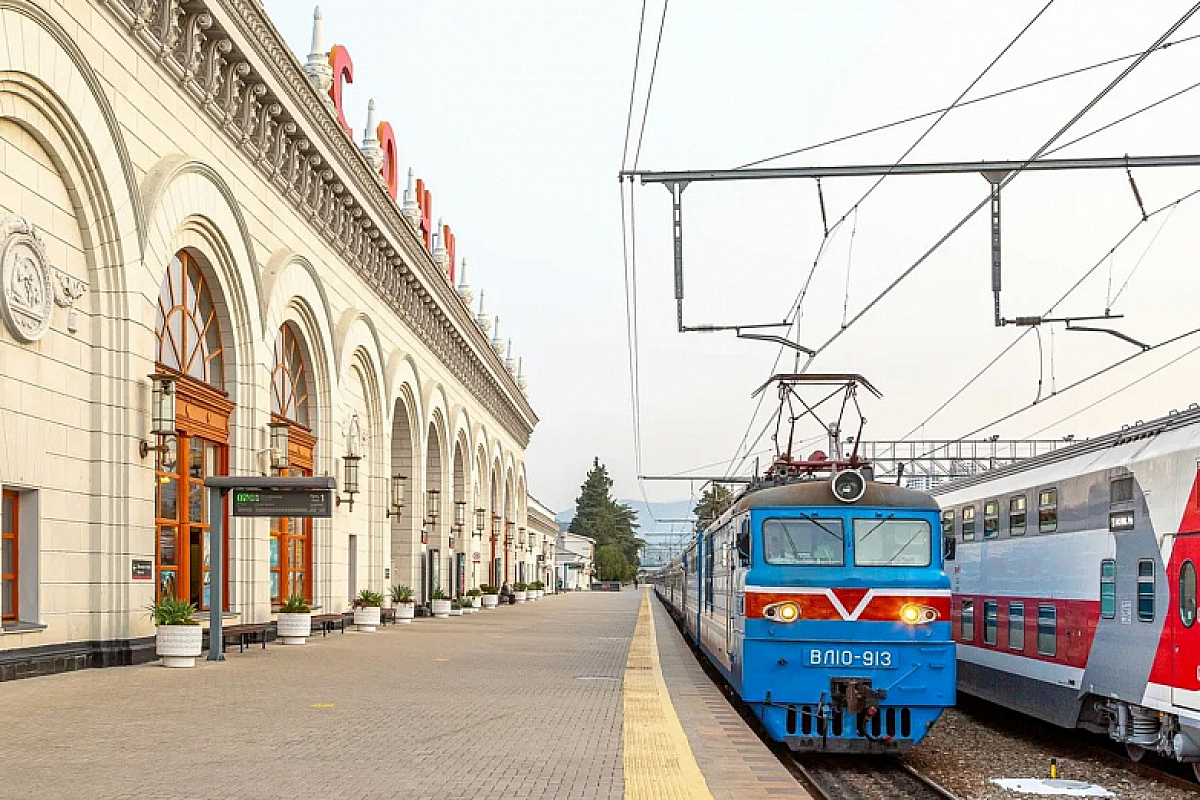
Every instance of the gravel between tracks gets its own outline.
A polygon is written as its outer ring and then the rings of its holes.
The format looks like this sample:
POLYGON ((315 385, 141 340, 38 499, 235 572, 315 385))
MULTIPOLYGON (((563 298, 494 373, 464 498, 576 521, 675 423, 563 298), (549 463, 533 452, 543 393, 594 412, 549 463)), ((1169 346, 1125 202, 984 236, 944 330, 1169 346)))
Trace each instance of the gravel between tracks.
POLYGON ((1006 790, 990 782, 992 778, 1049 778, 1050 758, 1057 758, 1059 777, 1090 782, 1104 787, 1123 800, 1196 800, 1200 795, 1200 784, 1192 791, 1186 791, 1134 774, 1108 758, 1098 748, 1098 737, 1082 732, 1071 733, 990 705, 974 702, 960 695, 961 707, 948 710, 921 744, 904 758, 907 762, 964 800, 1018 800, 1035 796, 1006 790), (995 719, 997 714, 1004 715, 1002 722, 995 719))

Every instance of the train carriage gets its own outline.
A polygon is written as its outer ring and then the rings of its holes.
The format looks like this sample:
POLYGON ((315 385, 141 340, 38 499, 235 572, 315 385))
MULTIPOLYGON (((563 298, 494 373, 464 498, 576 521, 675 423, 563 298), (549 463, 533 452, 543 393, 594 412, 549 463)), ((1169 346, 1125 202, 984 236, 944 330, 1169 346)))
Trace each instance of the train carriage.
POLYGON ((933 489, 941 506, 943 535, 955 544, 954 558, 947 562, 954 593, 952 619, 958 647, 959 689, 1061 726, 1106 732, 1138 760, 1147 749, 1194 765, 1200 778, 1200 628, 1197 624, 1197 567, 1200 563, 1200 407, 1191 409, 933 489))

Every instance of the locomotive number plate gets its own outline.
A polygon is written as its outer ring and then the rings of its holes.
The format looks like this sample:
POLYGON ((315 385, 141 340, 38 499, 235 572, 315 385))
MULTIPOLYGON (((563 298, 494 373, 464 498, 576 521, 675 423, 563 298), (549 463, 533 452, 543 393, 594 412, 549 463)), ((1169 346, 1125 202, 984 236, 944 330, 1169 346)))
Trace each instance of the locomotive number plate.
POLYGON ((857 647, 838 647, 836 648, 811 648, 807 650, 807 666, 825 668, 852 668, 891 669, 899 666, 899 660, 892 651, 857 647))

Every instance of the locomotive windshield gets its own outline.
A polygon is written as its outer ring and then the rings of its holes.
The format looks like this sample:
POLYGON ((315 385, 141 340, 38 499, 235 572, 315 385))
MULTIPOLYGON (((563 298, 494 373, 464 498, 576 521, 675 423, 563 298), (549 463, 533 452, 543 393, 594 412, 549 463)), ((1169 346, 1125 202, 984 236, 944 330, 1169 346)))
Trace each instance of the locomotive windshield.
POLYGON ((843 521, 839 519, 818 519, 810 517, 801 519, 770 519, 763 523, 763 552, 765 561, 769 564, 786 565, 828 565, 839 566, 844 564, 843 545, 843 521))
POLYGON ((855 559, 856 566, 928 566, 931 562, 931 526, 927 521, 916 519, 896 519, 891 517, 882 519, 855 519, 853 523, 855 559))

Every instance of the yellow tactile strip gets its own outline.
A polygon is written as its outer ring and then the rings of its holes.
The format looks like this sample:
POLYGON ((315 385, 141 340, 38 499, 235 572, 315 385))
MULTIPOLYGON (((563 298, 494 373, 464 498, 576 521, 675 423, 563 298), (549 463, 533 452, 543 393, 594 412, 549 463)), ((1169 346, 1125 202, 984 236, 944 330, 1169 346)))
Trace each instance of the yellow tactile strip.
POLYGON ((713 800, 670 699, 660 666, 653 616, 648 593, 644 593, 624 675, 623 690, 623 729, 622 733, 625 800, 713 800))

